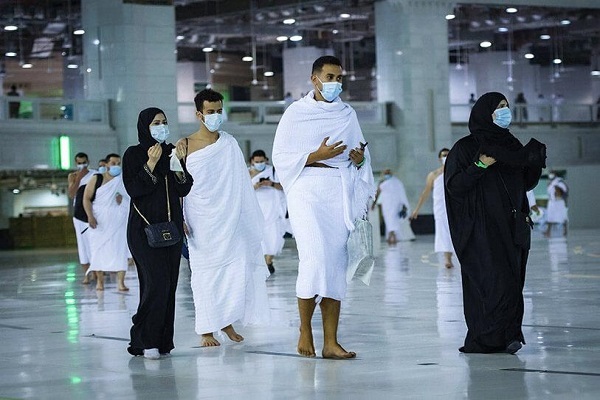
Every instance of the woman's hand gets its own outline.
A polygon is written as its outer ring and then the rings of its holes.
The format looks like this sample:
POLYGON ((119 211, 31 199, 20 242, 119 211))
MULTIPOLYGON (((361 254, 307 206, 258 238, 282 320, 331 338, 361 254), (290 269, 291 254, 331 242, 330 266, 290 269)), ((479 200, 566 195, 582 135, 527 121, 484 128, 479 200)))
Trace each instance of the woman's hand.
POLYGON ((162 154, 162 149, 161 145, 158 143, 149 148, 147 153, 148 157, 148 159, 147 163, 149 168, 153 171, 160 158, 162 154))
POLYGON ((496 161, 493 157, 490 157, 484 154, 481 154, 479 158, 480 161, 489 167, 489 166, 493 165, 496 161))

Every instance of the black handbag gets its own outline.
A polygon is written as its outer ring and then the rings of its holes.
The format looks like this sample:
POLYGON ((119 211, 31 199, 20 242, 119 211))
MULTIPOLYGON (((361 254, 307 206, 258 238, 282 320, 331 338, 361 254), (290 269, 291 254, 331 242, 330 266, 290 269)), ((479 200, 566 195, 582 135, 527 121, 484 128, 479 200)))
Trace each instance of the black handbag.
POLYGON ((512 215, 511 222, 511 231, 514 244, 525 249, 530 249, 531 231, 533 228, 533 223, 528 213, 517 210, 511 197, 501 173, 499 171, 499 175, 510 202, 512 215))
POLYGON ((138 213, 146 223, 147 225, 144 229, 147 237, 148 245, 153 248, 159 248, 173 246, 181 241, 181 235, 175 223, 171 219, 171 214, 169 197, 168 192, 168 180, 166 175, 165 178, 167 198, 168 221, 166 222, 151 224, 141 213, 133 201, 132 204, 138 213))

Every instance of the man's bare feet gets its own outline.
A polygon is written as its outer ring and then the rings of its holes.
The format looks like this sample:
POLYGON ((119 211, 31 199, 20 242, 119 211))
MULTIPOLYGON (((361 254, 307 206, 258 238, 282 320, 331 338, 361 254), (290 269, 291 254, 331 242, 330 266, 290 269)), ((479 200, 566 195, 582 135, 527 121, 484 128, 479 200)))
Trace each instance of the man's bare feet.
POLYGON ((103 291, 104 289, 104 284, 102 283, 97 282, 96 289, 98 291, 103 291))
POLYGON ((305 357, 315 357, 316 355, 313 339, 312 332, 307 332, 304 334, 301 329, 297 349, 297 353, 305 357))
POLYGON ((125 286, 121 286, 123 287, 119 287, 118 290, 118 291, 123 292, 129 291, 129 288, 125 286))
POLYGON ((85 285, 86 285, 90 284, 90 280, 88 276, 86 275, 82 281, 81 283, 85 285))
POLYGON ((452 262, 447 262, 446 261, 445 266, 448 269, 452 269, 453 267, 453 266, 452 262))
POLYGON ((344 349, 340 345, 336 343, 336 345, 331 347, 324 347, 322 351, 322 357, 326 359, 350 359, 356 357, 356 352, 349 352, 344 349))
POLYGON ((220 346, 220 344, 214 337, 212 333, 208 333, 210 334, 202 334, 201 337, 201 347, 211 347, 220 346))
POLYGON ((244 338, 235 331, 232 325, 230 325, 222 329, 222 330, 229 338, 231 340, 235 342, 240 342, 244 340, 244 338))

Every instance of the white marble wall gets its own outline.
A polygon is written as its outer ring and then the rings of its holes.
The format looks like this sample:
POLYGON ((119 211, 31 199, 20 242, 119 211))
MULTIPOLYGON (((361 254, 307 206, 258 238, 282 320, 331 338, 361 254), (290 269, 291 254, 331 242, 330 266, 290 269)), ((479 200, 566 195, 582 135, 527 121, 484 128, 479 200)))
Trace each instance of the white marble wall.
POLYGON ((324 49, 308 46, 304 47, 285 48, 283 51, 283 73, 284 77, 283 82, 284 87, 283 94, 290 92, 295 100, 300 98, 301 94, 305 94, 309 91, 313 89, 310 79, 313 62, 318 58, 325 55, 333 55, 340 58, 340 55, 335 55, 331 49, 324 49))
POLYGON ((136 125, 139 112, 146 107, 157 106, 165 111, 172 130, 177 131, 177 81, 174 6, 154 6, 131 4, 124 4, 119 0, 82 0, 82 17, 83 27, 86 31, 84 39, 84 52, 85 68, 91 68, 91 72, 86 74, 86 98, 95 99, 114 99, 113 120, 119 139, 119 146, 122 152, 130 145, 138 142, 136 125), (101 41, 98 45, 94 44, 94 40, 101 41))

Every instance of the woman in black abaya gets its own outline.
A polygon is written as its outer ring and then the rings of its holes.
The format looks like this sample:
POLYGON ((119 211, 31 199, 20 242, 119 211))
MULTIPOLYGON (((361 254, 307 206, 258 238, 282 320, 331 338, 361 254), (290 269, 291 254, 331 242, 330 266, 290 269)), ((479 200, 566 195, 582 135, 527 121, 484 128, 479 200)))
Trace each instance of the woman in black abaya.
POLYGON ((525 222, 529 209, 525 193, 537 185, 546 158, 544 145, 533 138, 525 147, 508 130, 512 115, 506 99, 501 93, 491 92, 481 96, 472 108, 469 123, 470 135, 459 140, 449 152, 445 165, 445 180, 446 204, 452 240, 461 266, 464 312, 468 330, 464 344, 459 350, 466 353, 484 353, 505 352, 513 354, 520 349, 525 342, 521 328, 524 309, 522 293, 529 248, 530 231, 525 222), (518 218, 521 223, 515 228, 515 222, 518 218), (527 227, 519 231, 518 226, 527 227))
POLYGON ((175 309, 175 295, 178 279, 181 254, 181 243, 172 246, 160 248, 149 247, 144 229, 147 225, 135 208, 151 223, 166 222, 168 218, 167 195, 165 177, 167 177, 171 217, 183 237, 183 217, 179 198, 188 195, 192 185, 192 178, 187 171, 183 159, 185 152, 183 145, 176 147, 167 143, 168 129, 166 117, 163 111, 157 108, 149 108, 140 112, 137 125, 139 144, 128 148, 123 156, 123 178, 125 187, 131 198, 131 204, 127 230, 128 243, 137 267, 140 289, 140 301, 136 314, 132 317, 133 325, 130 332, 131 339, 128 352, 133 355, 143 355, 148 358, 157 359, 162 354, 168 354, 174 347, 173 341, 175 309), (170 154, 174 148, 183 172, 175 172, 170 169, 170 154))

